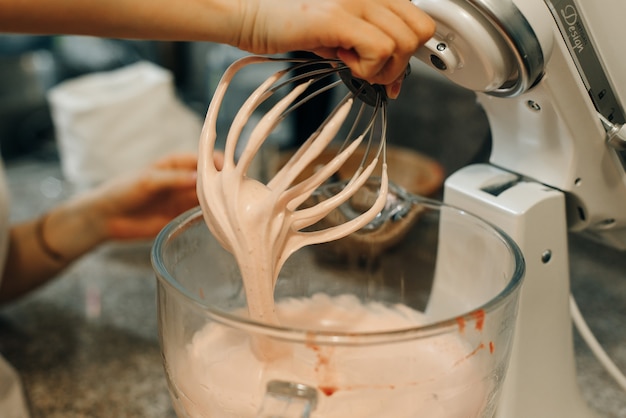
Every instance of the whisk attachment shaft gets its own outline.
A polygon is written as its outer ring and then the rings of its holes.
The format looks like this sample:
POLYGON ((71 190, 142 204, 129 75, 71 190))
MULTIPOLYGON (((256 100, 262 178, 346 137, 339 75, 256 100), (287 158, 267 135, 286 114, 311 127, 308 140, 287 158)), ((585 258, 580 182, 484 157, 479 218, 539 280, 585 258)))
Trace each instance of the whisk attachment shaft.
POLYGON ((370 106, 376 107, 381 106, 381 102, 386 100, 387 97, 385 89, 380 85, 376 84, 371 84, 364 80, 352 76, 352 75, 348 67, 343 67, 337 72, 343 82, 354 95, 363 102, 370 106))

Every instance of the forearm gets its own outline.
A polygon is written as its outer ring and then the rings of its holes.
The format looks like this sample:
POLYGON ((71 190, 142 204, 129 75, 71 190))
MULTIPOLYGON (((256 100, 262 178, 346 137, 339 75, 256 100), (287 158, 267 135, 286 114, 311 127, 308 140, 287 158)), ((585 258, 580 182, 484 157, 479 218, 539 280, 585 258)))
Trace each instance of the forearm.
POLYGON ((81 256, 107 241, 126 241, 151 239, 174 217, 198 204, 195 188, 197 158, 195 154, 176 154, 156 162, 151 166, 134 174, 117 177, 65 202, 38 219, 13 226, 10 232, 9 252, 0 286, 0 303, 10 301, 42 285, 81 256))
POLYGON ((389 86, 390 97, 396 97, 410 59, 418 48, 431 37, 435 29, 434 21, 411 3, 405 0, 0 0, 0 31, 45 34, 78 34, 117 38, 164 40, 207 41, 228 44, 255 54, 273 54, 299 50, 310 51, 327 58, 340 58, 349 66, 354 75, 370 82, 389 86))
POLYGON ((9 240, 9 250, 0 287, 0 303, 10 301, 23 295, 47 282, 74 261, 97 246, 105 240, 105 235, 102 228, 98 222, 94 220, 84 201, 78 200, 62 205, 40 218, 15 225, 11 228, 9 240))
POLYGON ((119 38, 163 40, 201 40, 235 44, 238 30, 235 17, 240 15, 237 11, 241 3, 236 0, 70 0, 0 0, 0 26, 4 32, 48 34, 78 34, 119 38))

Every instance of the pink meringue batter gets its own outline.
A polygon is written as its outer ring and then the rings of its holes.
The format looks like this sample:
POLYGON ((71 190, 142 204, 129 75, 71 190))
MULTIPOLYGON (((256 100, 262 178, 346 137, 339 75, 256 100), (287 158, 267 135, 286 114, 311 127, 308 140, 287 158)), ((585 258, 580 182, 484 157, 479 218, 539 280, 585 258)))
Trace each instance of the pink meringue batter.
MULTIPOLYGON (((184 410, 189 418, 255 418, 263 402, 263 392, 268 381, 275 379, 302 383, 318 389, 318 403, 310 418, 479 418, 489 397, 480 371, 489 350, 483 349, 468 357, 475 348, 450 333, 434 336, 426 341, 422 339, 393 343, 356 346, 329 346, 307 343, 290 345, 291 354, 271 361, 260 359, 251 348, 250 334, 216 323, 211 323, 196 333, 191 341, 179 355, 172 379, 177 382, 177 408, 184 410)), ((276 305, 277 318, 287 327, 357 332, 379 331, 413 327, 425 322, 423 314, 401 305, 391 307, 377 303, 363 304, 353 295, 331 296, 318 293, 310 298, 283 300, 276 305)))

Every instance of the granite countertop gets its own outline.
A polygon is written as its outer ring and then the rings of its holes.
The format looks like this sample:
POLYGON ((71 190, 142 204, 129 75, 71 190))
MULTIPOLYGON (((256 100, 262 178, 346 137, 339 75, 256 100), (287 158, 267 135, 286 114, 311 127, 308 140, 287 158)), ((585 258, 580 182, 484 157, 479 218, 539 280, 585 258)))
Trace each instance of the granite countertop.
MULTIPOLYGON (((0 308, 0 352, 21 374, 34 418, 115 417, 173 418, 158 342, 156 307, 156 283, 149 260, 150 242, 128 245, 107 245, 79 260, 53 282, 14 304, 0 308)), ((574 235, 571 239, 572 290, 588 323, 609 354, 622 370, 626 370, 626 254, 599 246, 574 235)), ((478 136, 487 134, 486 126, 470 122, 476 121, 474 110, 461 102, 474 102, 471 96, 457 97, 447 109, 431 104, 447 92, 439 87, 436 92, 421 88, 419 96, 403 91, 404 97, 428 104, 418 118, 403 113, 401 104, 390 110, 390 136, 411 139, 418 130, 424 152, 442 160, 448 173, 468 162, 468 156, 484 153, 480 145, 462 139, 453 147, 445 146, 445 139, 460 135, 478 136), (436 117, 435 113, 455 116, 433 132, 419 126, 420 120, 426 124, 436 117), (411 125, 400 125, 399 120, 411 120, 411 125)), ((73 192, 62 179, 58 159, 34 155, 8 162, 6 166, 13 197, 13 220, 36 216, 73 192)), ((575 341, 579 380, 585 397, 601 418, 626 418, 626 396, 611 379, 576 334, 575 341)), ((412 89, 408 82, 405 90, 412 89)))

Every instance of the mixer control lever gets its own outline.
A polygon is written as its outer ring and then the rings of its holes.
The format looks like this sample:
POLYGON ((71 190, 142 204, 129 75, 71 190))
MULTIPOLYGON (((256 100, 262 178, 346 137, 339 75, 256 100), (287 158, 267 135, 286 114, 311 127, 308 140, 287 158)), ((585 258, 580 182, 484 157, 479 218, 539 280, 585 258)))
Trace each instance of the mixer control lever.
POLYGON ((610 146, 619 151, 626 151, 626 126, 622 124, 615 124, 610 121, 606 118, 603 115, 599 114, 600 119, 607 133, 607 141, 610 146))

